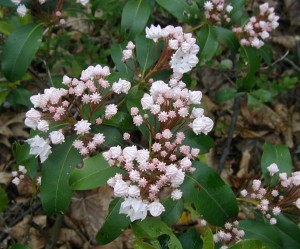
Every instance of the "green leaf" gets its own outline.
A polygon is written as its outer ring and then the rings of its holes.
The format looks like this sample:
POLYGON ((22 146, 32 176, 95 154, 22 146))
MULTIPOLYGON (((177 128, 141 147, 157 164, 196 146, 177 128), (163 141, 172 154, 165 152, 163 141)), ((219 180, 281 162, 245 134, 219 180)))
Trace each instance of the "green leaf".
POLYGON ((159 219, 147 217, 145 220, 137 222, 132 224, 132 228, 135 235, 138 239, 142 239, 146 238, 151 240, 150 241, 157 244, 158 240, 158 238, 162 235, 168 235, 170 238, 168 242, 167 243, 170 249, 171 248, 182 249, 181 243, 173 233, 170 227, 159 219))
POLYGON ((49 215, 60 212, 64 212, 68 207, 71 200, 72 195, 72 191, 69 182, 70 173, 71 173, 75 166, 79 164, 83 160, 79 153, 72 145, 75 138, 66 140, 63 144, 55 146, 52 150, 52 154, 48 158, 43 165, 42 171, 41 197, 43 208, 49 215))
POLYGON ((266 44, 267 45, 265 45, 259 49, 257 51, 259 55, 264 61, 268 66, 271 65, 272 59, 272 48, 271 46, 266 44))
POLYGON ((0 185, 0 212, 3 212, 5 209, 9 201, 5 191, 0 185))
POLYGON ((276 217, 277 221, 276 228, 280 231, 282 240, 283 240, 284 248, 300 248, 300 229, 295 223, 290 220, 285 216, 281 214, 282 215, 280 215, 276 217))
POLYGON ((29 154, 30 148, 29 144, 25 143, 21 145, 16 143, 13 145, 13 150, 14 158, 16 159, 16 163, 19 165, 22 165, 26 167, 28 173, 27 174, 32 178, 34 178, 36 175, 38 168, 38 159, 32 155, 29 154))
POLYGON ((207 226, 203 228, 205 232, 202 239, 203 241, 203 245, 202 249, 214 249, 214 244, 213 235, 211 229, 207 226))
POLYGON ((105 220, 104 224, 102 226, 98 232, 96 236, 96 238, 97 242, 103 245, 109 243, 115 239, 122 233, 123 229, 125 229, 129 226, 130 222, 130 219, 123 214, 119 214, 119 212, 121 204, 124 200, 120 198, 115 198, 111 203, 109 207, 109 213, 105 220))
POLYGON ((12 246, 11 245, 10 249, 31 249, 31 248, 25 245, 21 244, 16 244, 12 246))
POLYGON ((162 213, 161 218, 166 224, 170 226, 176 223, 180 218, 182 214, 184 209, 184 205, 182 199, 174 201, 169 197, 162 203, 165 208, 165 212, 162 213))
POLYGON ((149 244, 141 241, 135 240, 133 243, 133 248, 136 249, 156 249, 156 247, 152 246, 149 244))
POLYGON ((254 77, 257 71, 259 70, 260 64, 258 53, 256 48, 250 47, 243 47, 242 45, 240 52, 245 64, 247 64, 248 69, 247 70, 247 75, 241 80, 237 82, 238 84, 239 91, 249 91, 254 87, 256 82, 254 77))
POLYGON ((274 94, 270 91, 262 89, 258 89, 258 90, 252 92, 251 95, 253 96, 259 100, 263 102, 272 102, 274 98, 274 94))
POLYGON ((204 154, 206 153, 213 147, 214 141, 210 136, 202 134, 200 135, 194 135, 196 134, 192 131, 189 131, 185 133, 186 138, 185 139, 183 142, 184 145, 186 145, 200 149, 200 154, 204 154))
POLYGON ((264 245, 262 241, 256 240, 243 240, 234 245, 228 248, 233 249, 255 249, 253 248, 258 249, 268 249, 268 247, 264 245))
POLYGON ((11 33, 3 47, 2 62, 2 70, 4 75, 8 80, 13 82, 22 78, 30 64, 41 42, 43 31, 42 24, 34 25, 36 24, 29 24, 16 29, 11 33))
POLYGON ((185 14, 190 8, 186 1, 184 0, 171 0, 173 1, 167 0, 156 0, 156 1, 159 5, 165 9, 178 19, 181 21, 185 19, 186 19, 185 14))
POLYGON ((208 221, 211 224, 219 226, 223 226, 229 218, 235 217, 238 212, 238 208, 235 196, 231 189, 220 177, 213 169, 202 163, 196 161, 192 164, 197 170, 192 174, 187 174, 184 182, 181 188, 183 192, 183 197, 190 202, 194 203, 197 211, 203 215, 204 219, 208 221))
MULTIPOLYGON (((289 150, 286 146, 278 144, 279 145, 273 145, 266 142, 264 145, 263 150, 263 154, 261 160, 261 167, 264 177, 266 183, 270 183, 270 178, 269 173, 267 167, 271 165, 272 163, 276 163, 277 164, 279 169, 279 173, 285 172, 289 175, 291 174, 292 170, 292 161, 291 156, 289 150)), ((278 174, 274 176, 273 177, 272 184, 276 184, 278 180, 278 174)))
POLYGON ((118 111, 116 115, 115 115, 110 119, 109 120, 105 119, 103 122, 103 124, 110 126, 116 127, 117 128, 121 128, 126 130, 129 131, 133 130, 135 128, 132 121, 132 117, 126 112, 118 111))
POLYGON ((110 167, 107 162, 103 157, 101 153, 97 155, 89 158, 85 158, 83 162, 84 164, 83 168, 79 169, 77 168, 72 171, 70 178, 70 185, 73 190, 87 190, 96 188, 102 186, 106 184, 108 179, 113 176, 117 173, 121 173, 122 171, 116 167, 110 167))
POLYGON ((222 104, 227 101, 235 98, 237 94, 237 90, 235 88, 227 87, 225 88, 224 88, 220 90, 216 93, 215 100, 218 104, 222 104))
POLYGON ((135 34, 139 33, 144 30, 151 13, 151 7, 147 1, 141 0, 131 0, 126 3, 126 4, 123 9, 121 23, 121 27, 124 34, 128 29, 129 31, 129 37, 130 35, 131 34, 135 34))
POLYGON ((233 9, 231 13, 229 15, 231 19, 231 24, 244 24, 244 23, 247 19, 245 15, 245 6, 246 0, 231 0, 230 3, 233 7, 233 9))
POLYGON ((0 33, 1 33, 7 36, 11 33, 13 29, 11 25, 7 22, 3 21, 0 21, 0 33))
POLYGON ((113 44, 111 48, 111 56, 113 61, 116 66, 118 71, 121 73, 125 74, 128 78, 132 78, 133 74, 133 72, 132 70, 134 67, 133 61, 130 60, 126 61, 126 64, 122 62, 122 58, 123 56, 122 52, 126 45, 125 44, 119 45, 121 44, 113 44))
POLYGON ((184 233, 179 235, 178 239, 179 239, 183 248, 184 249, 197 249, 202 248, 203 243, 200 237, 200 236, 199 232, 195 229, 194 228, 190 228, 184 233))
POLYGON ((283 244, 281 239, 280 234, 276 228, 269 224, 265 224, 258 221, 248 220, 243 220, 239 222, 239 228, 243 229, 245 232, 245 239, 261 240, 262 241, 268 246, 273 249, 282 249, 283 244))
POLYGON ((208 60, 209 62, 215 54, 219 46, 219 44, 217 40, 217 34, 215 30, 212 26, 204 26, 197 35, 198 44, 200 47, 200 51, 198 55, 200 65, 201 65, 205 64, 208 60))
POLYGON ((32 103, 30 101, 31 92, 27 89, 23 88, 17 88, 13 90, 12 90, 9 95, 8 94, 7 100, 10 104, 11 105, 21 105, 25 106, 29 108, 32 107, 32 103))
POLYGON ((139 65, 139 69, 142 74, 142 78, 143 77, 147 69, 149 69, 152 65, 158 58, 161 52, 162 48, 162 43, 160 43, 160 42, 156 44, 156 49, 154 43, 151 39, 148 39, 144 36, 138 35, 135 39, 136 51, 136 55, 139 65))
POLYGON ((234 53, 237 53, 240 46, 239 42, 235 35, 232 31, 225 28, 218 26, 214 26, 216 27, 213 27, 217 35, 217 39, 226 46, 234 53))

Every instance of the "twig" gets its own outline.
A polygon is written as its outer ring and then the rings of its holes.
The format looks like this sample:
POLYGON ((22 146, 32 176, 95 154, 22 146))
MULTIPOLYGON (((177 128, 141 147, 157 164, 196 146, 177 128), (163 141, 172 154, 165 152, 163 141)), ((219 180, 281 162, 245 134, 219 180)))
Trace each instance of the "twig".
POLYGON ((284 58, 284 61, 288 62, 296 71, 300 72, 300 67, 297 66, 294 62, 287 58, 284 58))
POLYGON ((242 99, 242 95, 237 95, 234 100, 233 109, 233 114, 230 125, 227 138, 225 143, 223 151, 218 167, 218 172, 221 173, 225 165, 225 162, 230 151, 231 144, 233 136, 233 134, 235 130, 238 117, 240 109, 240 103, 242 99))
POLYGON ((64 216, 64 214, 58 214, 56 218, 56 220, 52 230, 53 230, 52 235, 50 241, 51 242, 47 244, 46 249, 53 249, 55 246, 56 245, 59 234, 63 220, 64 216))
POLYGON ((34 221, 30 221, 29 225, 30 223, 30 227, 31 226, 37 230, 42 236, 46 241, 48 243, 50 243, 50 239, 47 233, 43 230, 41 226, 40 226, 36 223, 34 221))

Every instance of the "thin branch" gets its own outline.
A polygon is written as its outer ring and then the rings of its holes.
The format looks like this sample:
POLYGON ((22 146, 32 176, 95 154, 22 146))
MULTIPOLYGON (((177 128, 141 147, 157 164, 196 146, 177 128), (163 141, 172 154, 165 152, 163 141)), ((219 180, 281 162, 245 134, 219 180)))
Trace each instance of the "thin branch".
POLYGON ((225 143, 223 151, 218 167, 218 172, 221 173, 224 168, 227 157, 230 151, 231 144, 233 136, 235 130, 238 117, 240 110, 240 104, 242 99, 242 95, 237 95, 234 100, 233 109, 233 114, 230 125, 227 138, 225 143))
POLYGON ((52 230, 52 235, 50 241, 51 242, 47 244, 46 249, 52 249, 56 246, 57 240, 61 229, 62 221, 63 223, 64 214, 58 214, 56 218, 56 220, 52 230))

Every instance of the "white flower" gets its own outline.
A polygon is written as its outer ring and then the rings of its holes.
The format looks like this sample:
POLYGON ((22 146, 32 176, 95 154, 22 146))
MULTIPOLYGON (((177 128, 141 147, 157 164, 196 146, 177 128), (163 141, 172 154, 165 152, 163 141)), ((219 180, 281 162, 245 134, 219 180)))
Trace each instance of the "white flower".
POLYGON ((41 137, 37 135, 36 136, 30 139, 26 140, 26 142, 30 145, 30 149, 29 154, 39 156, 42 163, 45 161, 52 152, 51 150, 51 146, 49 145, 49 141, 47 138, 46 140, 41 137))
POLYGON ((65 138, 61 130, 57 131, 52 131, 49 135, 49 137, 52 143, 55 144, 61 144, 65 142, 65 138))
POLYGON ((240 193, 242 197, 246 197, 248 193, 246 189, 243 189, 240 193))
POLYGON ((189 99, 192 104, 200 104, 202 97, 202 92, 200 91, 189 91, 189 99))
POLYGON ((299 197, 295 203, 296 206, 299 210, 300 208, 300 199, 299 197))
POLYGON ((126 47, 127 49, 132 50, 136 47, 135 46, 133 42, 131 41, 129 41, 126 47))
POLYGON ((28 173, 27 172, 26 168, 24 167, 26 166, 20 165, 18 166, 18 170, 24 174, 28 173))
POLYGON ((128 185, 125 181, 121 180, 117 180, 114 187, 114 195, 117 197, 125 197, 128 193, 128 185))
POLYGON ((173 190, 171 194, 171 198, 174 200, 178 200, 182 198, 182 191, 178 189, 174 189, 176 190, 173 190))
POLYGON ((79 135, 82 135, 90 132, 88 131, 91 129, 90 125, 91 127, 91 123, 90 123, 86 120, 80 120, 82 121, 78 121, 77 124, 74 125, 75 128, 73 129, 78 132, 75 134, 79 135))
POLYGON ((277 164, 274 163, 272 164, 268 167, 267 168, 270 174, 270 176, 272 176, 276 173, 279 172, 279 168, 278 168, 277 164))
POLYGON ((77 3, 79 3, 83 5, 84 6, 88 4, 89 2, 89 0, 77 0, 77 3))
POLYGON ((162 31, 160 25, 156 25, 158 26, 156 27, 153 25, 152 24, 150 28, 146 27, 146 38, 152 39, 155 42, 157 42, 158 39, 162 37, 162 31))
POLYGON ((158 81, 153 82, 150 89, 150 93, 152 96, 155 101, 159 94, 163 95, 168 91, 171 89, 166 83, 160 80, 158 81))
POLYGON ((265 12, 269 9, 269 4, 267 3, 265 3, 259 6, 260 12, 264 13, 265 12))
POLYGON ((38 95, 34 95, 30 97, 30 100, 32 104, 33 104, 36 109, 36 107, 40 107, 40 106, 43 96, 40 94, 36 94, 38 95))
POLYGON ((172 39, 170 40, 169 40, 168 44, 170 48, 174 50, 178 49, 179 45, 178 40, 172 39))
POLYGON ((28 111, 27 111, 25 116, 27 116, 25 117, 36 121, 40 121, 41 117, 41 113, 33 108, 32 108, 28 111))
POLYGON ((123 155, 126 161, 132 161, 136 159, 137 155, 137 147, 135 146, 129 146, 131 147, 127 147, 123 149, 123 155))
POLYGON ((146 218, 147 214, 147 206, 148 206, 146 202, 139 199, 128 197, 129 198, 125 198, 124 202, 121 203, 121 206, 119 212, 121 214, 125 214, 130 217, 131 222, 135 221, 136 220, 142 220, 146 218))
POLYGON ((260 33, 260 35, 262 39, 266 39, 270 36, 268 32, 266 31, 264 31, 260 33))
POLYGON ((197 135, 201 133, 204 133, 205 135, 212 130, 214 123, 210 118, 206 117, 199 117, 195 119, 192 124, 192 128, 195 134, 197 135))
POLYGON ((19 185, 20 181, 21 180, 17 177, 15 177, 12 181, 12 183, 16 185, 16 186, 19 185))
POLYGON ((202 117, 204 113, 204 109, 202 108, 193 108, 192 112, 191 117, 194 118, 202 117))
POLYGON ((148 205, 148 209, 151 215, 155 217, 160 216, 158 215, 162 215, 160 214, 165 211, 165 209, 163 205, 159 202, 157 201, 155 201, 153 202, 148 205))
POLYGON ((93 138, 93 142, 97 143, 96 144, 96 145, 100 145, 100 144, 104 143, 105 139, 105 136, 101 133, 97 133, 99 134, 95 134, 93 138))
POLYGON ((137 155, 136 160, 139 162, 143 162, 148 161, 150 153, 149 152, 147 149, 142 149, 137 151, 137 155))
POLYGON ((135 185, 131 185, 128 190, 128 195, 131 197, 135 198, 140 196, 140 191, 139 187, 138 187, 135 185))
POLYGON ((129 177, 131 181, 132 180, 134 182, 136 182, 140 180, 140 175, 139 171, 135 170, 131 170, 129 173, 129 177))
POLYGON ((152 96, 146 93, 145 93, 141 100, 141 104, 143 108, 143 110, 145 110, 149 109, 153 106, 154 102, 152 96))
POLYGON ((185 177, 185 173, 180 169, 181 170, 178 170, 176 174, 174 175, 176 176, 172 176, 170 180, 171 181, 171 185, 172 187, 176 187, 180 186, 183 182, 185 177))
POLYGON ((204 6, 205 10, 210 11, 213 9, 213 5, 211 1, 208 1, 204 3, 204 6))
POLYGON ((141 115, 136 115, 133 119, 133 123, 137 126, 139 126, 143 123, 143 119, 141 115))
POLYGON ((49 129, 49 124, 46 120, 42 120, 38 122, 37 129, 43 132, 47 132, 49 129))
POLYGON ((27 9, 24 4, 20 4, 17 8, 17 12, 19 16, 24 17, 26 14, 27 13, 27 9))
POLYGON ((35 130, 37 127, 39 121, 29 118, 25 118, 24 124, 28 127, 31 128, 35 130))
POLYGON ((116 105, 114 104, 110 104, 106 106, 105 109, 105 118, 109 119, 117 113, 117 109, 118 110, 116 105))
POLYGON ((229 13, 233 10, 233 6, 229 4, 229 5, 226 6, 226 12, 229 13))
POLYGON ((192 163, 190 159, 188 157, 184 157, 180 162, 180 167, 184 170, 189 169, 187 168, 191 167, 192 163))
POLYGON ((131 83, 130 82, 125 80, 119 79, 119 81, 114 83, 113 82, 112 89, 113 91, 118 94, 123 93, 127 94, 131 86, 131 83))
POLYGON ((166 175, 170 177, 171 177, 175 176, 178 172, 178 170, 176 166, 177 165, 172 164, 170 166, 169 164, 166 168, 166 175))
POLYGON ((292 180, 293 185, 298 186, 300 185, 300 172, 299 171, 297 172, 292 173, 291 182, 292 180))
POLYGON ((45 3, 47 1, 45 0, 39 0, 39 2, 41 5, 45 3))
POLYGON ((19 5, 21 1, 22 0, 12 0, 10 1, 16 5, 19 5))
POLYGON ((110 150, 111 154, 111 158, 116 159, 120 156, 121 156, 122 152, 122 148, 119 146, 114 146, 116 147, 111 147, 110 150))

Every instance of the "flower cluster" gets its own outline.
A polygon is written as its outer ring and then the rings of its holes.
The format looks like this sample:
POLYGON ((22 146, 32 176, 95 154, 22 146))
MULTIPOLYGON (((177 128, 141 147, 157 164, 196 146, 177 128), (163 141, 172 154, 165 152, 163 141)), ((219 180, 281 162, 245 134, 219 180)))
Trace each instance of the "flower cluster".
POLYGON ((221 25, 223 20, 228 23, 232 20, 230 18, 228 15, 233 9, 232 5, 228 4, 225 3, 225 0, 210 0, 212 1, 207 1, 204 3, 205 15, 206 18, 215 22, 219 25, 221 25))
POLYGON ((191 71, 192 68, 195 67, 199 60, 198 59, 197 54, 199 51, 199 47, 196 43, 196 39, 192 37, 192 33, 184 33, 182 27, 175 27, 170 25, 164 28, 161 28, 160 25, 155 26, 151 24, 150 28, 146 26, 146 38, 151 39, 156 43, 157 43, 159 39, 163 39, 165 45, 160 58, 157 64, 163 69, 167 69, 171 67, 174 73, 182 74, 191 71))
POLYGON ((227 222, 224 226, 224 228, 219 230, 218 232, 213 235, 213 238, 215 243, 222 242, 223 246, 220 248, 225 249, 229 247, 226 245, 234 244, 239 241, 242 240, 245 234, 245 231, 241 229, 238 229, 239 222, 237 221, 232 222, 234 223, 227 222))
POLYGON ((25 178, 24 177, 24 176, 27 172, 26 168, 24 167, 26 166, 20 165, 18 167, 18 171, 12 171, 12 176, 14 177, 12 181, 13 184, 18 185, 19 185, 20 181, 25 178))
POLYGON ((95 151, 97 147, 104 143, 106 137, 101 133, 91 134, 90 130, 92 125, 101 125, 104 119, 108 120, 117 114, 118 109, 116 104, 106 104, 113 94, 128 93, 132 83, 125 80, 119 79, 119 81, 113 83, 110 90, 110 84, 106 78, 110 75, 109 67, 97 65, 98 66, 91 66, 82 71, 80 79, 70 78, 65 75, 62 83, 67 88, 58 88, 52 87, 44 90, 43 94, 33 95, 30 99, 34 107, 29 110, 26 114, 25 125, 33 129, 47 134, 48 138, 44 139, 38 135, 26 141, 30 144, 30 154, 40 156, 41 162, 45 161, 51 152, 51 148, 50 143, 55 144, 60 144, 65 142, 65 134, 75 134, 80 137, 74 141, 74 146, 84 157, 95 151), (65 126, 57 130, 51 127, 56 121, 65 126))
POLYGON ((300 171, 292 173, 292 174, 289 178, 286 173, 279 173, 279 167, 274 163, 267 167, 269 172, 271 179, 278 173, 279 178, 279 183, 273 188, 263 188, 261 180, 257 179, 253 180, 251 190, 248 191, 245 189, 241 191, 241 197, 248 198, 253 201, 256 205, 256 209, 260 211, 269 221, 273 225, 277 223, 276 217, 282 212, 289 212, 295 209, 295 208, 300 210, 300 190, 298 186, 300 185, 300 171))
MULTIPOLYGON (((147 128, 153 139, 150 149, 137 148, 134 144, 123 149, 119 146, 111 147, 108 151, 103 153, 105 160, 107 160, 110 166, 116 166, 125 170, 126 174, 122 175, 118 174, 108 180, 108 185, 114 188, 114 195, 125 199, 121 206, 120 212, 128 215, 132 221, 138 219, 144 219, 149 211, 152 216, 158 216, 165 210, 163 205, 160 202, 160 194, 162 190, 168 190, 173 200, 177 200, 182 197, 182 193, 179 187, 183 183, 186 172, 193 172, 192 161, 196 159, 200 151, 199 149, 193 148, 184 144, 185 136, 184 132, 191 129, 197 134, 203 133, 206 134, 213 128, 213 121, 204 115, 204 109, 190 106, 195 105, 199 105, 203 94, 199 91, 191 91, 185 88, 185 83, 172 78, 168 84, 162 81, 158 81, 152 82, 149 94, 145 93, 141 100, 141 108, 135 107, 131 107, 131 114, 135 125, 139 126, 143 125, 147 128)), ((128 133, 124 138, 129 139, 128 133)))
POLYGON ((279 25, 278 21, 280 16, 276 16, 275 11, 274 13, 274 8, 270 7, 267 2, 259 6, 260 12, 258 16, 251 17, 248 23, 242 27, 234 27, 233 30, 238 36, 240 40, 240 44, 244 46, 251 46, 258 49, 264 45, 264 40, 268 38, 270 35, 269 33, 273 30, 275 30, 279 25))

